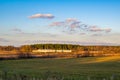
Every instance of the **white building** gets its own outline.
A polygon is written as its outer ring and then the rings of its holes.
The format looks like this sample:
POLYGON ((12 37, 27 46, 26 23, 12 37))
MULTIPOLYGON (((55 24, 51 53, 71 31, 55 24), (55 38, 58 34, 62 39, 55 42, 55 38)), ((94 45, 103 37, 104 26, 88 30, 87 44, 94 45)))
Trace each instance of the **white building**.
POLYGON ((49 52, 64 52, 69 53, 67 52, 72 52, 72 50, 59 50, 47 49, 37 49, 39 50, 34 50, 31 52, 46 52, 44 53, 49 52))

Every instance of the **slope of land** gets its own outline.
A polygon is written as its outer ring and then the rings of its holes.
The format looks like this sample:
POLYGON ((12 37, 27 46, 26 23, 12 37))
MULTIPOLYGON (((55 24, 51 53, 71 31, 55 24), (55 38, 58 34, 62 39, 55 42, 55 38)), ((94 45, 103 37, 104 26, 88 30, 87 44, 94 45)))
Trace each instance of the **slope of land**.
POLYGON ((14 60, 6 60, 0 61, 0 71, 7 70, 8 72, 23 73, 32 75, 36 74, 34 75, 39 75, 39 73, 43 73, 47 71, 56 72, 58 72, 68 74, 74 73, 75 74, 102 74, 102 75, 106 74, 110 75, 108 74, 120 74, 120 56, 112 56, 114 57, 110 56, 112 57, 96 57, 80 58, 76 58, 64 59, 66 58, 59 59, 61 58, 57 59, 54 58, 50 59, 30 59, 14 60))

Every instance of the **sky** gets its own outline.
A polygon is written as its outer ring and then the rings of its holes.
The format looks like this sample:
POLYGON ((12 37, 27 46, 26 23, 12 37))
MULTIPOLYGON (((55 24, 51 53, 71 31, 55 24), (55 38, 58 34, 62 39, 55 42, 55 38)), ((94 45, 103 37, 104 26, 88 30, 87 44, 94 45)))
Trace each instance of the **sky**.
POLYGON ((78 44, 97 45, 97 44, 104 45, 120 45, 120 0, 0 0, 0 45, 12 45, 17 46, 27 44, 31 44, 45 42, 64 42, 62 43, 69 42, 77 42, 78 44))

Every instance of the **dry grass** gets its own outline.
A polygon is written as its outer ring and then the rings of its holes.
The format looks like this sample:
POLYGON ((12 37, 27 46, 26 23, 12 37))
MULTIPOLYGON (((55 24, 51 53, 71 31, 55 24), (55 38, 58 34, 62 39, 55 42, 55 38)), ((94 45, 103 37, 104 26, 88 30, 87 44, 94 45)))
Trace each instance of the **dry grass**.
POLYGON ((0 51, 0 55, 7 54, 12 54, 10 55, 14 54, 18 54, 18 52, 16 51, 0 51))
POLYGON ((92 59, 88 61, 84 61, 83 63, 98 63, 105 62, 116 61, 120 61, 120 56, 108 56, 106 57, 99 57, 93 60, 94 59, 92 59))

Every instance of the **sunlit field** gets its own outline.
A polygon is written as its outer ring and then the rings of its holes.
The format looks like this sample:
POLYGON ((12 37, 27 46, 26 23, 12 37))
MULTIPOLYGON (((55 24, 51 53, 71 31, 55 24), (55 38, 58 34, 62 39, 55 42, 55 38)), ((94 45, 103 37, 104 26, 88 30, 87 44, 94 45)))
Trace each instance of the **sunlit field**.
MULTIPOLYGON (((13 60, 6 60, 0 61, 0 69, 1 73, 7 71, 9 75, 14 74, 22 74, 35 77, 41 77, 41 75, 48 73, 52 74, 57 73, 55 74, 61 75, 65 77, 79 78, 81 76, 85 78, 90 77, 96 77, 101 78, 106 77, 110 78, 110 77, 115 75, 115 76, 119 77, 119 79, 115 79, 118 80, 120 79, 120 56, 112 56, 110 57, 93 57, 77 58, 68 58, 70 59, 64 58, 54 58, 38 59, 40 58, 34 59, 29 59, 13 60)), ((109 79, 104 79, 107 80, 109 79)), ((76 80, 78 80, 77 78, 76 80)))
POLYGON ((0 0, 0 80, 120 80, 120 0, 0 0))

